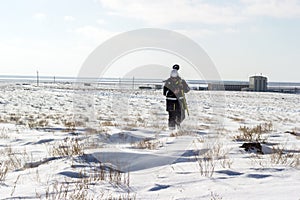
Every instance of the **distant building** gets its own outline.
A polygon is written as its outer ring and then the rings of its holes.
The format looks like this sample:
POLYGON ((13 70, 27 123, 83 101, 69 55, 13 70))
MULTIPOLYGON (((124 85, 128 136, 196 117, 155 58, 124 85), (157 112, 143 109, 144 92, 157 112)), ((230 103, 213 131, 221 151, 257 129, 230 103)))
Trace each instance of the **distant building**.
POLYGON ((212 83, 208 83, 208 90, 218 90, 235 91, 241 91, 245 88, 248 88, 249 86, 249 84, 245 82, 236 82, 230 81, 232 82, 227 81, 227 82, 212 83))
POLYGON ((222 82, 218 83, 208 83, 208 90, 219 90, 217 91, 221 90, 225 90, 224 83, 222 82))
POLYGON ((226 84, 224 85, 225 89, 225 90, 230 91, 241 91, 245 88, 249 87, 249 85, 247 84, 226 84))
POLYGON ((235 91, 253 91, 264 92, 268 91, 267 84, 267 77, 261 76, 252 76, 249 78, 249 82, 233 81, 216 82, 212 82, 208 83, 208 90, 216 90, 235 91))
POLYGON ((251 76, 249 79, 249 90, 251 91, 266 92, 267 90, 267 77, 261 76, 251 76))

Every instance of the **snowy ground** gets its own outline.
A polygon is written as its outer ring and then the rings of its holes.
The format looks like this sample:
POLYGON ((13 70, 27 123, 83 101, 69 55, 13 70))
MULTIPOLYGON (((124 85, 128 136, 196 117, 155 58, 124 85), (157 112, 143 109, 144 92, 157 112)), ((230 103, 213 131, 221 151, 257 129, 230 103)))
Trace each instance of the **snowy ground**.
POLYGON ((1 83, 0 106, 0 199, 7 199, 189 199, 300 199, 300 105, 300 94, 191 91, 187 96, 190 112, 179 131, 167 131, 167 115, 164 98, 159 90, 140 90, 128 91, 113 89, 100 89, 93 86, 82 86, 74 88, 72 84, 42 84, 39 88, 29 84, 1 83), (263 153, 258 153, 253 149, 247 152, 241 147, 244 142, 261 142, 263 153))

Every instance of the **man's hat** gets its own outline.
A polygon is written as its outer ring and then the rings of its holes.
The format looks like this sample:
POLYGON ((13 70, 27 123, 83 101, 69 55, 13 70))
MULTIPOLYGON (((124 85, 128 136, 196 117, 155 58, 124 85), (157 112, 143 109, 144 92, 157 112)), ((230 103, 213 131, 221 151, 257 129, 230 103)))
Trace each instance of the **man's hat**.
POLYGON ((179 70, 179 65, 178 64, 174 64, 173 67, 173 69, 179 70))

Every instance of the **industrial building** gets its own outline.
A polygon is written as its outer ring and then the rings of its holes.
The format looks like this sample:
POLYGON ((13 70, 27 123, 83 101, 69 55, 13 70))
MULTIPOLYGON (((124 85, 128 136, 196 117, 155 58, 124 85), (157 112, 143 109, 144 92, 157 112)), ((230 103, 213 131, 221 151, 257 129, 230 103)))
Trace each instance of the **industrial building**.
POLYGON ((217 90, 236 91, 251 91, 264 92, 268 91, 267 85, 267 77, 261 76, 252 76, 249 78, 249 82, 233 81, 216 82, 212 82, 208 83, 208 90, 217 90))
POLYGON ((251 76, 249 79, 249 89, 250 91, 265 92, 268 90, 267 85, 267 77, 261 76, 251 76))
POLYGON ((249 83, 239 82, 225 82, 223 83, 209 83, 208 86, 208 90, 218 90, 235 91, 241 91, 245 88, 249 88, 249 83))

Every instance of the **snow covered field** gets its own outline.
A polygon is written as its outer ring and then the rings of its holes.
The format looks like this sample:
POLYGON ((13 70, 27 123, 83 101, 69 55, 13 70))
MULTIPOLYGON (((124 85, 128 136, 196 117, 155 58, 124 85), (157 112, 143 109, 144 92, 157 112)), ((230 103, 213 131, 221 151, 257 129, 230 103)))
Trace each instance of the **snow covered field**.
POLYGON ((182 125, 182 130, 172 131, 167 130, 167 113, 165 109, 165 100, 160 90, 136 90, 124 93, 124 90, 110 89, 101 89, 87 85, 73 90, 72 84, 42 84, 39 88, 29 84, 1 83, 0 106, 0 199, 7 199, 215 199, 300 199, 300 95, 295 94, 241 92, 226 92, 192 91, 186 95, 191 112, 182 125), (248 152, 241 146, 245 143, 259 143, 262 150, 250 148, 248 152), (214 97, 221 97, 221 109, 214 109, 214 97))

